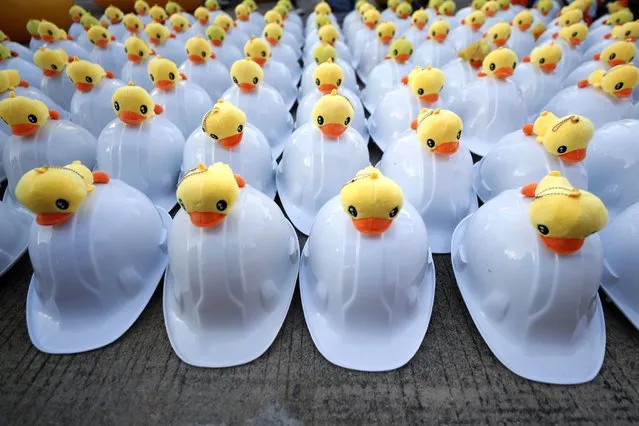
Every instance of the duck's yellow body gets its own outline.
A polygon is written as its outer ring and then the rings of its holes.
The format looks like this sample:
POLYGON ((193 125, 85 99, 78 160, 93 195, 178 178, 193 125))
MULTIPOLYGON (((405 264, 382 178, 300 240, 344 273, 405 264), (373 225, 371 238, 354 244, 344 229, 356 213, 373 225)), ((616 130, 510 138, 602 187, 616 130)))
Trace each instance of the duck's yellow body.
POLYGON ((489 29, 484 38, 487 42, 492 44, 497 47, 501 47, 505 45, 509 39, 511 35, 511 26, 505 22, 502 21, 494 25, 489 29))
POLYGON ((484 23, 485 21, 485 14, 480 10, 475 10, 469 14, 469 15, 462 19, 461 24, 469 27, 474 31, 479 31, 484 23))
POLYGON ((603 61, 611 67, 631 63, 637 53, 637 50, 635 44, 629 41, 618 41, 608 46, 599 54, 594 55, 593 59, 603 61))
POLYGON ((571 115, 563 117, 557 117, 549 111, 543 111, 531 126, 531 124, 524 126, 524 133, 528 135, 535 135, 537 141, 543 144, 544 148, 551 154, 557 156, 564 161, 568 163, 574 163, 582 161, 586 157, 587 147, 594 134, 594 126, 590 120, 585 117, 577 115, 571 115))
POLYGON ((439 19, 432 23, 428 31, 427 39, 433 40, 438 43, 443 43, 445 42, 450 31, 450 25, 447 21, 439 19))
POLYGON ((423 9, 419 7, 411 16, 411 25, 421 31, 427 26, 429 19, 427 12, 423 9))
POLYGON ((317 65, 326 62, 330 59, 335 62, 337 58, 337 53, 334 47, 327 43, 322 43, 313 50, 313 57, 317 65))
POLYGON ((144 88, 137 86, 131 81, 128 85, 117 89, 112 97, 112 103, 114 111, 120 120, 129 125, 138 125, 157 114, 162 113, 162 107, 154 103, 153 99, 150 95, 144 88))
POLYGON ((261 38, 253 37, 248 41, 247 41, 244 47, 244 52, 247 58, 249 58, 257 63, 261 67, 265 66, 271 55, 270 47, 267 41, 261 38))
POLYGON ((125 51, 127 55, 128 60, 134 63, 139 64, 146 60, 150 55, 154 53, 152 49, 149 47, 145 41, 136 36, 131 36, 126 40, 124 45, 125 51))
POLYGON ((246 124, 246 116, 242 110, 236 107, 230 102, 219 99, 212 109, 204 117, 202 123, 202 131, 210 137, 223 148, 230 149, 234 148, 242 142, 244 128, 246 124))
POLYGON ((204 38, 199 35, 191 38, 185 43, 185 47, 188 59, 195 64, 204 64, 210 59, 216 57, 213 53, 210 45, 204 38))

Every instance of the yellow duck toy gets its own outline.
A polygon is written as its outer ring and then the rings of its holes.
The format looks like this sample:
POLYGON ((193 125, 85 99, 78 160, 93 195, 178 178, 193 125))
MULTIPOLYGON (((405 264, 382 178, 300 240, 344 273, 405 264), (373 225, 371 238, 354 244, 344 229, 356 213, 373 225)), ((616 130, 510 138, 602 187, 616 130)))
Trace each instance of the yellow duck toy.
POLYGON ((202 164, 186 173, 184 177, 178 184, 176 194, 180 207, 188 214, 192 224, 198 227, 211 228, 220 225, 233 208, 240 193, 240 188, 245 187, 245 181, 241 176, 234 174, 231 168, 226 164, 218 162, 208 167, 202 164))
POLYGON ((434 110, 423 110, 418 117, 417 136, 422 145, 431 152, 440 155, 453 155, 459 148, 459 144, 463 129, 463 123, 460 117, 453 112, 448 110, 438 108, 434 110))
POLYGON ((163 45, 166 40, 170 38, 175 38, 175 34, 172 34, 168 28, 165 25, 153 22, 149 24, 145 27, 145 31, 149 40, 154 46, 163 45))
POLYGON ((116 38, 110 34, 108 30, 100 26, 93 26, 87 33, 87 37, 91 43, 99 48, 104 49, 108 47, 110 42, 116 40, 116 38))
POLYGON ((610 16, 605 20, 601 22, 606 25, 615 26, 622 25, 633 20, 634 16, 630 9, 624 8, 610 14, 610 16))
POLYGON ((333 23, 328 15, 317 15, 315 22, 316 29, 318 30, 322 27, 326 25, 330 25, 333 23))
POLYGON ((283 30, 281 26, 274 23, 272 23, 265 26, 262 35, 271 46, 275 46, 279 44, 283 36, 283 30))
POLYGON ((85 9, 78 5, 72 5, 69 10, 69 14, 71 18, 74 23, 80 23, 81 17, 86 13, 87 13, 85 9))
POLYGON ((486 34, 484 34, 484 39, 488 42, 492 44, 497 47, 503 47, 508 41, 511 35, 511 26, 505 22, 502 21, 492 26, 486 34))
POLYGON ((600 53, 593 55, 593 60, 600 60, 606 63, 611 67, 631 63, 636 55, 637 51, 635 44, 629 41, 618 41, 608 46, 600 53))
POLYGON ((334 47, 326 43, 322 43, 313 50, 313 57, 317 65, 326 62, 330 59, 335 63, 337 58, 337 53, 334 47))
POLYGON ((245 44, 244 49, 245 56, 256 62, 262 68, 267 62, 271 55, 269 44, 264 39, 258 38, 253 36, 249 41, 245 44))
POLYGON ((141 20, 135 13, 129 13, 124 16, 122 21, 124 26, 131 35, 139 35, 144 29, 144 25, 141 20))
POLYGON ((199 6, 193 13, 195 18, 201 26, 205 27, 209 25, 210 15, 209 11, 205 7, 199 6))
POLYGON ((370 166, 358 172, 352 180, 345 184, 340 192, 340 199, 343 209, 350 217, 355 228, 364 235, 377 236, 382 234, 389 229, 403 206, 404 198, 401 188, 394 182, 385 176, 376 168, 370 166))
POLYGON ((404 37, 402 37, 391 44, 387 57, 393 59, 399 63, 406 63, 411 57, 413 53, 413 46, 411 42, 404 37))
POLYGON ((220 8, 218 0, 206 0, 205 3, 205 7, 211 12, 218 11, 220 8))
POLYGON ((527 31, 531 28, 534 21, 534 16, 530 10, 523 10, 516 15, 511 22, 511 25, 516 25, 519 30, 523 32, 527 31))
POLYGON ((472 43, 465 48, 458 51, 458 57, 470 64, 472 68, 477 69, 481 68, 484 60, 487 55, 491 52, 490 46, 483 40, 479 40, 472 43))
POLYGON ((324 136, 335 139, 342 135, 346 131, 350 125, 354 116, 354 110, 349 100, 343 96, 338 94, 334 89, 330 94, 322 96, 316 104, 312 111, 313 121, 324 136))
POLYGON ((217 25, 221 27, 227 33, 229 32, 232 27, 234 27, 235 23, 234 22, 229 16, 224 14, 219 14, 214 20, 214 25, 217 25))
POLYGON ((515 53, 511 50, 506 48, 500 47, 487 55, 482 64, 482 71, 478 73, 479 77, 491 76, 497 79, 505 79, 513 75, 515 69, 518 63, 518 59, 515 53))
POLYGON ((95 189, 94 184, 105 184, 109 182, 108 174, 99 171, 93 172, 78 161, 74 161, 73 163, 62 167, 45 166, 31 170, 22 176, 15 189, 16 198, 26 207, 36 215, 36 223, 42 226, 53 226, 67 222, 79 209, 85 201, 89 193, 95 189))
POLYGON ((48 21, 42 20, 38 26, 38 32, 42 40, 46 43, 52 43, 59 40, 63 39, 63 34, 60 28, 59 28, 54 24, 48 21))
POLYGON ((496 0, 500 8, 500 10, 504 11, 508 11, 511 3, 510 0, 496 0))
POLYGON ((413 11, 413 9, 410 3, 406 2, 402 2, 402 3, 398 5, 396 10, 395 13, 397 17, 398 18, 403 20, 409 18, 413 11))
POLYGON ((588 28, 586 24, 581 22, 563 28, 557 33, 553 34, 553 38, 559 38, 565 41, 574 47, 579 46, 588 35, 588 28))
POLYGON ((427 6, 428 9, 433 9, 431 10, 437 11, 437 10, 439 7, 444 1, 445 0, 429 0, 427 6))
POLYGON ((88 13, 84 15, 83 16, 80 22, 86 32, 89 32, 88 31, 91 27, 101 25, 99 21, 94 17, 88 13))
POLYGON ((329 24, 324 26, 318 30, 318 39, 320 43, 324 42, 334 46, 339 38, 339 33, 337 29, 333 25, 329 24))
POLYGON ((579 9, 571 9, 561 14, 560 18, 557 22, 557 26, 558 25, 562 27, 566 27, 582 22, 583 18, 583 12, 579 9))
POLYGON ((628 4, 628 0, 622 0, 624 1, 620 1, 608 2, 606 6, 609 14, 615 13, 625 8, 627 8, 628 4))
POLYGON ((631 97, 633 90, 639 82, 639 69, 629 64, 625 64, 614 67, 607 71, 601 70, 596 70, 591 73, 587 80, 583 80, 578 83, 578 87, 583 88, 588 87, 589 85, 602 90, 609 95, 613 95, 618 98, 623 99, 631 97))
POLYGON ((429 33, 426 39, 433 40, 438 43, 443 43, 445 42, 450 31, 450 24, 446 21, 442 20, 438 20, 433 22, 428 31, 429 33))
POLYGON ((177 65, 172 60, 157 56, 149 61, 148 68, 149 78, 159 90, 168 91, 174 88, 176 84, 187 79, 185 75, 179 72, 177 65))
POLYGON ((481 10, 477 10, 472 12, 467 16, 461 20, 461 24, 468 26, 471 30, 475 32, 480 30, 483 25, 485 21, 485 15, 481 10))
POLYGON ((544 23, 540 22, 539 22, 535 24, 534 25, 531 30, 531 34, 532 34, 535 41, 537 41, 542 34, 546 31, 546 27, 544 23))
POLYGON ((141 63, 145 60, 151 55, 155 53, 143 40, 135 36, 132 36, 127 39, 124 45, 125 51, 127 55, 128 60, 132 62, 137 64, 141 63))
POLYGON ((66 73, 76 87, 76 89, 82 92, 88 92, 93 89, 93 87, 101 82, 105 78, 114 78, 114 75, 110 72, 105 71, 100 65, 82 60, 75 60, 66 67, 66 73))
POLYGON ((213 46, 218 47, 222 45, 226 36, 226 33, 223 28, 218 25, 210 25, 206 31, 206 35, 209 40, 213 46))
POLYGON ((486 4, 487 0, 473 0, 471 3, 471 7, 476 11, 481 11, 481 10, 485 4, 486 4))
POLYGON ((211 59, 215 59, 215 54, 213 53, 209 43, 207 43, 205 39, 198 35, 189 39, 185 45, 187 56, 189 60, 196 64, 202 64, 211 59))
POLYGON ((320 2, 315 6, 314 11, 317 15, 328 15, 332 12, 330 5, 323 1, 321 2, 320 2))
POLYGON ((41 37, 38 28, 41 21, 36 19, 31 19, 26 23, 26 28, 32 38, 36 40, 41 40, 41 37))
POLYGON ((452 17, 455 14, 456 10, 456 6, 455 2, 451 0, 447 0, 442 3, 437 10, 438 15, 443 15, 448 17, 452 17))
POLYGON ((146 16, 149 12, 150 7, 148 3, 146 1, 142 0, 136 0, 134 4, 134 11, 140 16, 146 16))
POLYGON ((270 24, 274 23, 283 26, 283 20, 282 16, 276 11, 274 10, 270 10, 266 12, 264 16, 265 24, 270 24))
POLYGON ((568 163, 574 163, 582 161, 586 157, 587 147, 594 134, 594 127, 591 121, 582 116, 576 115, 571 115, 559 118, 547 111, 543 111, 533 124, 526 124, 522 129, 525 135, 536 136, 536 140, 541 143, 548 152, 558 157, 568 163))
POLYGON ((64 70, 68 63, 74 60, 73 57, 69 58, 63 49, 57 49, 53 50, 42 47, 34 53, 34 62, 42 71, 45 76, 50 77, 54 77, 64 70))
POLYGON ((222 147, 226 149, 231 149, 237 146, 241 143, 244 133, 243 133, 246 123, 246 116, 244 112, 229 102, 219 99, 212 109, 205 114, 202 123, 202 131, 213 139, 222 147))
POLYGON ((530 56, 526 56, 521 60, 526 63, 531 63, 545 73, 552 73, 556 68, 563 55, 563 50, 556 44, 552 42, 551 43, 537 47, 533 49, 530 56))
POLYGON ((175 33, 179 34, 188 31, 191 26, 187 18, 180 14, 177 13, 170 16, 169 20, 172 28, 175 33))
POLYGON ((608 222, 608 212, 602 201, 590 192, 574 188, 568 180, 557 171, 552 171, 537 184, 530 184, 522 187, 522 194, 533 199, 529 207, 529 217, 532 225, 536 230, 543 244, 552 251, 560 255, 569 255, 575 253, 583 246, 585 238, 602 229, 608 222))
POLYGON ((127 86, 122 87, 116 90, 112 97, 112 104, 116 115, 120 120, 129 125, 138 125, 158 114, 160 114, 164 111, 160 105, 156 105, 149 93, 141 87, 137 86, 132 82, 129 82, 127 86))
POLYGON ((439 100, 439 94, 443 88, 445 83, 445 75, 440 69, 429 66, 411 73, 408 78, 408 84, 412 93, 416 95, 424 104, 433 104, 439 100))
POLYGON ((429 19, 428 13, 424 9, 420 8, 413 12, 411 19, 411 25, 421 31, 427 26, 429 19))
POLYGON ((232 66, 230 72, 231 78, 233 82, 242 92, 249 93, 253 92, 258 86, 263 79, 263 72, 261 67, 254 61, 248 58, 236 61, 232 66))
POLYGON ((497 12, 500 8, 498 3, 492 0, 485 3, 481 10, 484 12, 485 16, 490 17, 494 17, 497 12))
POLYGON ((317 66, 313 73, 313 80, 318 90, 325 95, 331 93, 331 92, 340 88, 344 80, 344 74, 342 68, 330 59, 329 60, 317 66))
POLYGON ((109 21, 111 25, 117 24, 121 22, 124 16, 124 13, 120 9, 116 7, 111 5, 105 9, 105 15, 109 21))
POLYGON ((365 13, 363 17, 363 23, 365 27, 371 30, 375 29, 380 21, 381 20, 381 16, 380 12, 375 9, 371 9, 365 13))
POLYGON ((9 97, 0 102, 0 117, 10 128, 13 135, 20 136, 29 136, 35 134, 42 126, 46 125, 48 119, 58 120, 60 116, 58 112, 53 110, 49 110, 45 104, 41 101, 20 96, 15 96, 15 92, 10 92, 9 97))
POLYGON ((13 69, 0 71, 0 93, 4 93, 8 90, 11 90, 17 87, 21 87, 28 88, 30 84, 26 81, 22 80, 18 71, 13 69))
POLYGON ((249 22, 250 10, 245 4, 239 4, 235 7, 234 12, 237 20, 244 22, 249 22))
POLYGON ((168 1, 166 5, 165 4, 165 9, 166 13, 170 16, 183 12, 184 10, 179 4, 179 3, 172 1, 168 1))
POLYGON ((161 6, 155 5, 149 9, 149 15, 150 17, 154 23, 164 24, 168 16, 166 12, 161 6))
POLYGON ((605 39, 612 38, 619 41, 624 40, 629 40, 634 43, 639 39, 639 21, 632 21, 625 24, 613 28, 612 32, 604 36, 605 39))

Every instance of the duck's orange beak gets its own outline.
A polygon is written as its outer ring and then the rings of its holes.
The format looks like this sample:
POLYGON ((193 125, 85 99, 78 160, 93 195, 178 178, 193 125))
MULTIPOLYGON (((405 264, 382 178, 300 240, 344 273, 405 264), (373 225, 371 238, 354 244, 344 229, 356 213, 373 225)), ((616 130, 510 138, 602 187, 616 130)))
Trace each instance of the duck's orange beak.
POLYGON ((321 132, 326 136, 330 138, 337 138, 343 134, 348 127, 340 123, 329 123, 320 127, 321 132))
POLYGON ((500 79, 504 79, 513 75, 513 71, 512 68, 508 67, 498 68, 493 74, 500 79))
POLYGON ((410 56, 407 54, 400 54, 396 56, 395 59, 398 63, 404 63, 410 59, 410 56))
POLYGON ((556 237, 540 236, 541 240, 547 248, 556 253, 562 255, 567 255, 572 254, 576 252, 582 247, 584 243, 584 239, 562 238, 556 237))
POLYGON ((438 43, 442 43, 446 40, 447 36, 446 34, 436 34, 434 38, 438 43))
POLYGON ((193 225, 200 227, 208 228, 217 226, 225 219, 225 215, 220 213, 212 212, 191 212, 189 215, 191 221, 193 225))
POLYGON ((401 13, 399 16, 400 19, 405 19, 409 16, 408 13, 401 13))
POLYGON ((482 24, 478 23, 473 23, 472 22, 471 27, 473 31, 478 31, 482 26, 482 24))
POLYGON ((424 29, 426 24, 424 23, 426 22, 417 22, 417 23, 413 25, 419 30, 420 30, 420 31, 424 29))
POLYGON ((496 39, 492 42, 498 47, 502 47, 506 44, 507 40, 508 39, 503 38, 499 38, 497 39, 496 39))
POLYGON ((28 136, 36 133, 40 126, 36 124, 30 123, 22 123, 18 124, 11 125, 12 134, 19 136, 28 136))
POLYGON ((573 37, 571 38, 570 39, 570 44, 575 47, 580 45, 582 41, 578 38, 573 37))
POLYGON ((50 35, 43 35, 42 38, 46 43, 50 43, 54 41, 54 37, 50 35))
POLYGON ((519 25, 520 32, 521 31, 526 31, 530 28, 532 24, 528 23, 527 23, 519 25))
POLYGON ((109 43, 109 40, 107 39, 100 39, 95 43, 98 47, 103 49, 107 47, 109 43))
POLYGON ((447 17, 451 17, 453 16, 453 12, 452 11, 449 11, 445 12, 445 14, 447 17))
POLYGON ((144 9, 138 9, 137 12, 138 15, 144 15, 146 14, 146 10, 144 9))
POLYGON ((67 221, 72 217, 72 213, 41 213, 36 216, 36 223, 43 226, 51 226, 63 223, 67 221))
POLYGON ((115 24, 114 25, 120 22, 118 19, 114 18, 110 19, 111 24, 115 24))
POLYGON ((445 155, 451 155, 458 151, 459 147, 459 142, 457 141, 453 141, 451 142, 446 142, 439 145, 432 151, 436 153, 436 154, 445 155))
POLYGON ((222 41, 220 40, 212 40, 211 42, 214 46, 218 47, 222 45, 222 41))
POLYGON ((79 16, 74 16, 73 15, 72 20, 75 23, 79 23, 81 21, 81 17, 79 16))
POLYGON ((614 60, 609 60, 608 63, 610 67, 614 67, 619 65, 626 64, 626 61, 624 61, 620 59, 612 59, 614 60))
POLYGON ((474 69, 478 69, 482 67, 483 62, 482 60, 472 59, 470 61, 471 68, 472 66, 474 69))
POLYGON ((485 13, 485 15, 489 17, 493 17, 494 16, 496 12, 491 10, 487 10, 485 13))
POLYGON ((392 40, 392 36, 388 35, 385 35, 380 38, 380 40, 381 42, 386 45, 390 43, 392 40))
POLYGON ((267 37, 266 39, 269 44, 273 46, 275 46, 278 42, 278 40, 272 37, 267 37))
POLYGON ((143 58, 136 54, 128 54, 127 56, 128 60, 137 64, 141 62, 142 62, 143 58))
POLYGON ((90 91, 93 87, 93 84, 81 82, 77 82, 79 83, 75 83, 75 85, 76 89, 80 91, 85 93, 90 91))
POLYGON ((372 22, 366 22, 365 25, 368 29, 373 30, 375 28, 375 24, 372 22))
POLYGON ((150 38, 151 45, 152 44, 156 46, 159 45, 161 41, 159 39, 155 38, 150 38))
POLYGON ((250 58, 255 62, 261 67, 263 67, 268 59, 264 58, 258 57, 260 58, 250 58))
MULTIPOLYGON (((550 13, 549 12, 548 10, 542 10, 539 12, 543 15, 541 16, 546 16, 550 13)), ((491 14, 490 16, 492 16, 491 14)))
POLYGON ((183 28, 178 25, 173 25, 172 27, 175 32, 177 33, 181 33, 183 30, 183 28))
POLYGON ((554 71, 556 69, 557 65, 548 63, 549 64, 545 64, 541 65, 540 69, 544 72, 546 73, 550 73, 554 71))
POLYGON ((430 104, 437 102, 439 99, 439 94, 437 93, 430 93, 432 94, 427 94, 420 96, 420 100, 423 102, 428 103, 432 103, 430 104))
POLYGON ((615 96, 616 96, 619 98, 627 98, 631 96, 632 94, 633 89, 631 88, 627 88, 617 91, 614 92, 615 96))
POLYGON ((249 17, 246 15, 237 16, 239 17, 237 18, 241 21, 245 22, 249 20, 249 17))
POLYGON ((138 32, 138 28, 132 27, 134 26, 130 26, 128 27, 127 28, 127 29, 129 32, 134 34, 138 32))
POLYGON ((222 147, 227 149, 231 149, 239 145, 242 140, 243 136, 243 132, 224 138, 220 139, 217 141, 222 147))
POLYGON ((370 235, 374 236, 379 235, 386 231, 392 223, 392 219, 386 218, 375 218, 371 217, 371 218, 352 219, 352 223, 358 231, 366 235, 370 235))
POLYGON ((237 85, 240 90, 241 91, 245 93, 250 93, 254 91, 256 86, 250 83, 238 83, 238 85, 237 85))
POLYGON ((48 77, 52 77, 58 75, 60 71, 53 70, 49 69, 45 69, 44 71, 43 69, 43 74, 48 77))
POLYGON ((201 18, 203 19, 198 19, 198 22, 203 26, 204 26, 208 25, 209 21, 209 19, 207 18, 201 18))
POLYGON ((138 113, 130 111, 121 111, 118 116, 120 120, 127 124, 132 125, 137 125, 145 121, 145 117, 142 115, 138 113))
POLYGON ((164 21, 162 19, 158 18, 154 18, 154 22, 159 23, 163 23, 164 21))
POLYGON ((206 62, 205 58, 202 57, 202 56, 195 54, 190 54, 188 57, 189 60, 196 64, 201 64, 206 62))
POLYGON ((173 81, 169 80, 156 80, 155 85, 158 89, 166 91, 171 89, 173 87, 174 83, 173 81))
POLYGON ((585 159, 587 151, 585 148, 581 148, 583 149, 576 149, 572 151, 566 153, 559 156, 562 160, 568 163, 575 163, 580 162, 585 159))
POLYGON ((323 94, 329 94, 333 91, 331 90, 337 90, 338 88, 338 86, 333 84, 322 84, 316 88, 323 94))

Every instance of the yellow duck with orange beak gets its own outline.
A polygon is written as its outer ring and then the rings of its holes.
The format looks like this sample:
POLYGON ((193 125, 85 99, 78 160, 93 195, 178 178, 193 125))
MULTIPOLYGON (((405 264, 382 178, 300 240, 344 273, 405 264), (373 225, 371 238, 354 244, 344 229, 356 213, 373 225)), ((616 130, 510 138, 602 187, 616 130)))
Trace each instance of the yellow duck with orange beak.
POLYGON ((238 146, 242 141, 246 124, 246 116, 243 111, 233 105, 229 102, 222 100, 218 100, 213 109, 207 112, 202 121, 202 131, 222 147, 226 149, 232 149, 238 146))
POLYGON ((551 42, 551 43, 537 47, 532 51, 530 56, 525 56, 522 60, 522 62, 532 64, 543 72, 547 74, 554 72, 563 55, 561 48, 557 45, 551 42))
POLYGON ((498 48, 498 49, 488 54, 484 60, 482 66, 482 70, 478 74, 479 77, 484 77, 489 76, 501 80, 505 79, 512 76, 518 63, 518 59, 515 53, 509 49, 505 48, 498 48))
POLYGON ((339 90, 343 83, 344 79, 344 73, 341 67, 333 62, 332 59, 317 66, 313 73, 313 79, 318 90, 325 95, 330 93, 335 90, 339 90))
POLYGON ((587 147, 594 134, 594 126, 591 121, 585 117, 577 115, 571 115, 563 117, 558 117, 547 111, 543 111, 533 124, 526 124, 522 129, 525 135, 536 136, 536 140, 542 144, 547 152, 558 157, 566 163, 578 163, 585 159, 587 151, 587 147))
POLYGON ((502 21, 492 26, 484 36, 485 40, 496 48, 505 46, 509 39, 511 35, 511 26, 505 22, 502 21))
POLYGON ((454 154, 458 151, 463 129, 463 123, 460 117, 451 111, 438 108, 434 110, 426 110, 419 114, 417 129, 417 136, 421 144, 429 151, 435 154, 446 156, 454 154))
POLYGON ((485 14, 481 10, 477 10, 472 12, 467 16, 461 20, 461 24, 466 26, 470 28, 474 32, 479 31, 482 27, 485 21, 485 14))
POLYGON ((233 82, 239 89, 241 91, 245 93, 250 93, 256 90, 263 78, 263 72, 261 67, 254 61, 249 58, 236 61, 230 69, 230 75, 233 82))
POLYGON ((133 13, 127 13, 124 17, 122 22, 128 32, 128 36, 138 36, 136 37, 146 38, 146 34, 144 31, 145 26, 139 16, 133 13))
POLYGON ((33 135, 42 127, 46 125, 49 119, 57 120, 61 117, 57 111, 50 111, 44 103, 38 100, 28 98, 20 96, 16 96, 12 91, 7 99, 0 101, 0 117, 9 127, 13 135, 24 137, 33 135))
POLYGON ((115 113, 118 118, 127 125, 136 126, 157 115, 162 113, 163 109, 160 105, 156 105, 149 93, 141 87, 137 86, 131 81, 129 84, 116 90, 112 98, 112 105, 115 113))
POLYGON ((312 113, 313 121, 324 136, 334 139, 339 138, 349 127, 354 116, 354 110, 349 100, 344 96, 337 94, 336 90, 332 90, 330 94, 323 96, 317 103, 314 108, 312 113))
POLYGON ((148 72, 150 80, 152 81, 157 89, 163 91, 170 91, 175 88, 176 85, 182 81, 186 81, 187 77, 183 74, 179 72, 177 65, 171 60, 159 56, 150 60, 148 66, 148 72))
POLYGON ((600 89, 607 94, 615 97, 619 99, 625 99, 631 97, 634 89, 639 82, 639 69, 629 64, 625 64, 614 67, 607 71, 601 70, 596 70, 591 73, 587 80, 583 80, 578 83, 578 87, 583 88, 590 86, 600 89))

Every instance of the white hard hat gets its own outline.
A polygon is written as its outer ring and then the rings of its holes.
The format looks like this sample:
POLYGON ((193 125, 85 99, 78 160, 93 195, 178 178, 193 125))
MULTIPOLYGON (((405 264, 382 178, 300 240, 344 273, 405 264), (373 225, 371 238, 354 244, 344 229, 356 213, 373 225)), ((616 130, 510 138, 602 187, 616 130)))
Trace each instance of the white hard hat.
MULTIPOLYGON (((107 124, 111 122, 115 116, 112 105, 111 100, 116 90, 125 86, 124 82, 120 80, 112 78, 104 78, 88 92, 76 91, 73 95, 70 107, 71 121, 77 125, 89 131, 96 139, 107 124)), ((36 167, 43 165, 39 164, 36 167)), ((72 161, 78 159, 74 158, 72 161)))
POLYGON ((24 254, 27 248, 29 239, 29 232, 32 220, 30 216, 0 201, 0 276, 7 272, 12 265, 24 254))
POLYGON ((372 114, 376 104, 383 94, 393 89, 401 84, 402 77, 408 75, 414 67, 411 61, 400 63, 391 59, 385 60, 378 64, 371 70, 366 87, 362 92, 362 100, 368 111, 372 114))
POLYGON ((164 110, 161 116, 170 121, 179 128, 185 141, 194 130, 200 127, 202 118, 213 106, 213 101, 205 90, 197 84, 187 81, 178 82, 173 89, 167 91, 158 89, 154 89, 151 94, 155 103, 161 105, 164 110))

